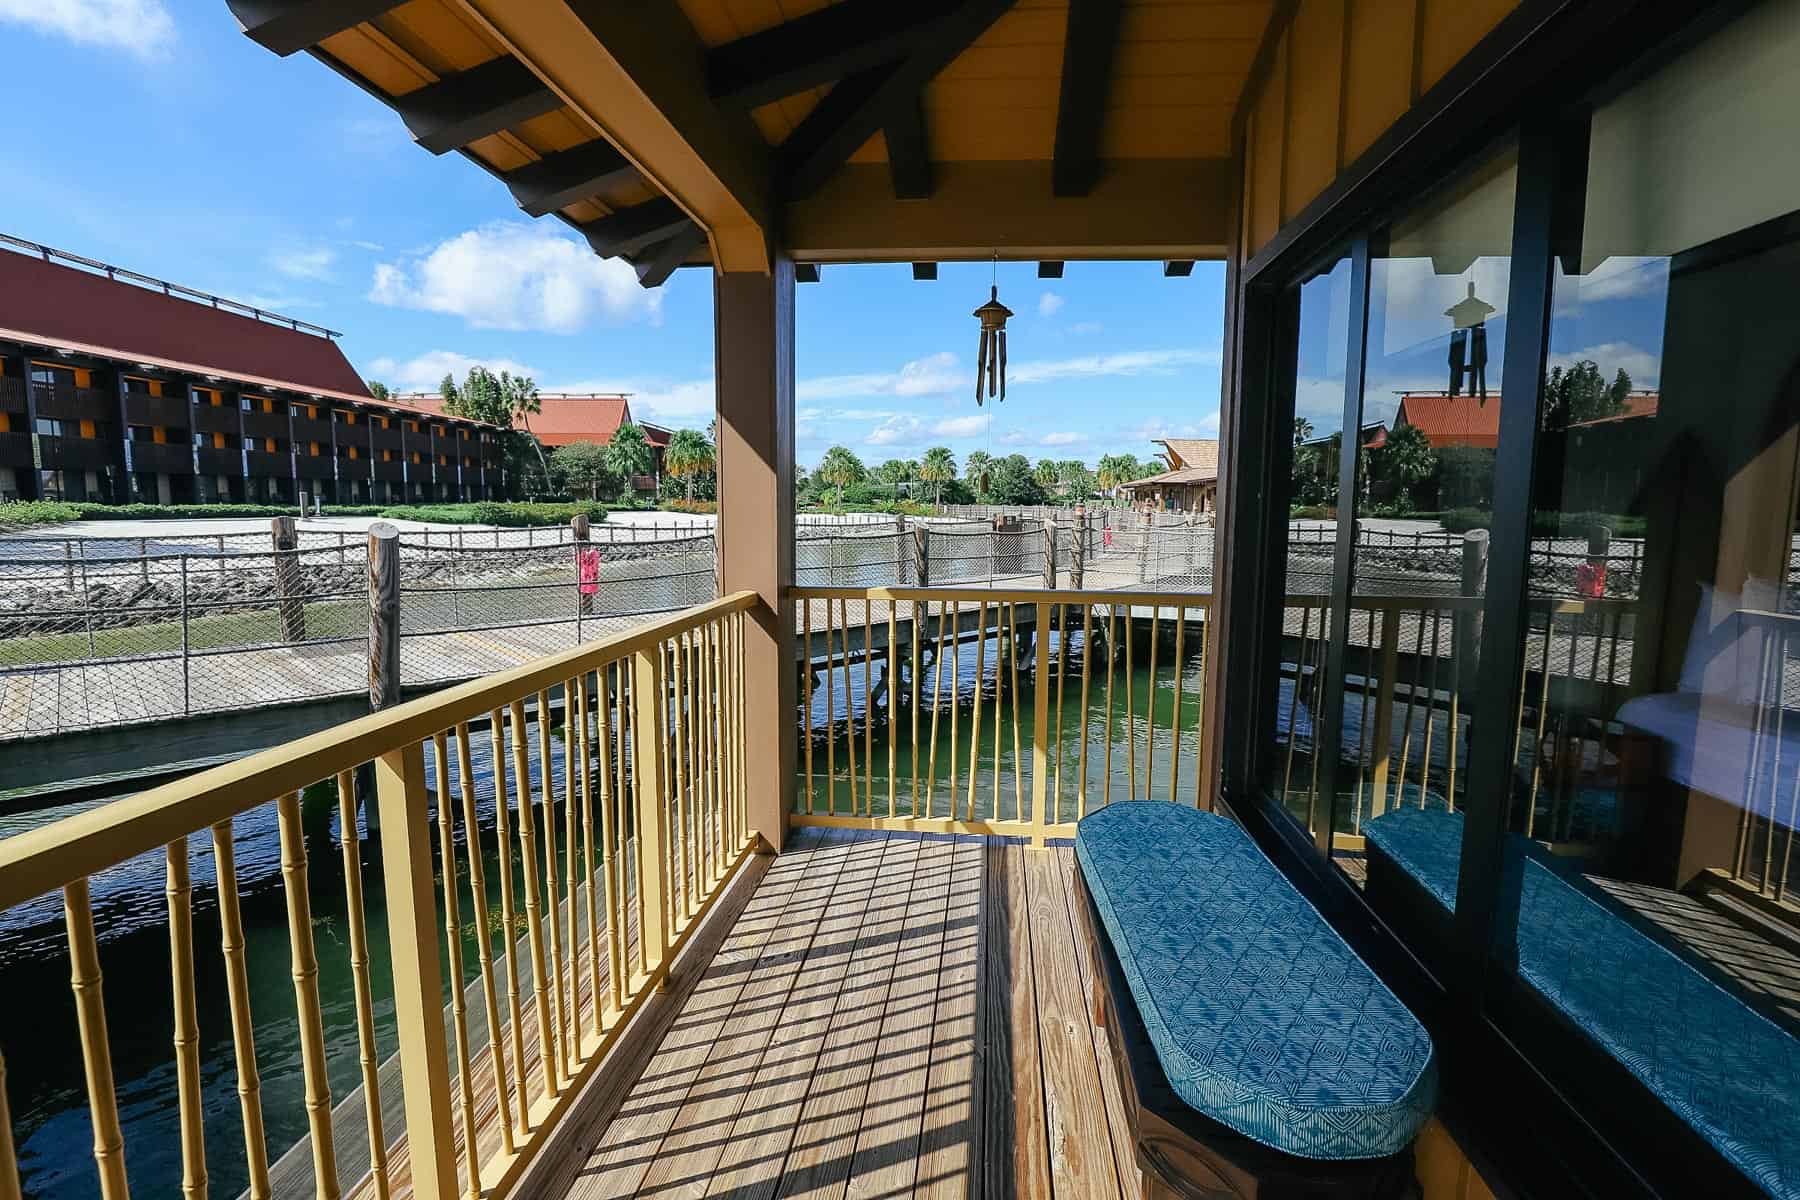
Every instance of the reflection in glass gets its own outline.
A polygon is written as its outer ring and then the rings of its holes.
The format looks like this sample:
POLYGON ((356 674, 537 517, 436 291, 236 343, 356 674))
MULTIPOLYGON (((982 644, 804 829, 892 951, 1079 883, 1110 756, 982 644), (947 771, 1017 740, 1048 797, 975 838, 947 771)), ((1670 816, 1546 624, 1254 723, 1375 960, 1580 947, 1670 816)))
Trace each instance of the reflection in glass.
POLYGON ((1291 468, 1285 489, 1278 485, 1271 504, 1287 507, 1289 518, 1278 691, 1273 728, 1267 732, 1269 789, 1297 821, 1312 830, 1319 820, 1320 764, 1315 752, 1328 632, 1328 604, 1333 567, 1348 336, 1350 263, 1342 258, 1300 286, 1292 427, 1291 468))
POLYGON ((1343 736, 1334 815, 1334 859, 1356 879, 1364 877, 1364 826, 1402 809, 1456 812, 1467 789, 1467 738, 1472 718, 1479 614, 1485 574, 1502 385, 1501 358, 1509 277, 1516 157, 1510 150, 1493 158, 1393 225, 1376 243, 1370 266, 1370 310, 1361 404, 1348 641, 1345 647, 1343 736))

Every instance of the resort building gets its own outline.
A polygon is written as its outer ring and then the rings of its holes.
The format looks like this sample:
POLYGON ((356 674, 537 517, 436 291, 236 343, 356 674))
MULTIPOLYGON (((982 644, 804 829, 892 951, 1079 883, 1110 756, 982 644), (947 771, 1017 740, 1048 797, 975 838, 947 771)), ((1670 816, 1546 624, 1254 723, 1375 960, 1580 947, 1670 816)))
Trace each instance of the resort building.
MULTIPOLYGON (((654 467, 650 473, 633 477, 633 489, 642 493, 655 493, 664 471, 664 456, 672 430, 633 419, 627 394, 579 393, 538 393, 541 410, 520 422, 547 449, 583 442, 606 447, 622 424, 638 424, 652 452, 654 467)), ((427 411, 443 413, 443 397, 432 393, 398 394, 395 399, 427 411)))
POLYGON ((506 491, 498 432, 493 426, 372 397, 335 340, 334 331, 34 243, 6 237, 0 240, 0 499, 56 499, 161 504, 232 502, 358 504, 491 498, 506 491))
POLYGON ((1133 503, 1160 511, 1203 513, 1216 510, 1219 473, 1219 443, 1217 439, 1158 439, 1153 443, 1161 448, 1160 455, 1169 468, 1164 472, 1122 485, 1120 489, 1133 503))

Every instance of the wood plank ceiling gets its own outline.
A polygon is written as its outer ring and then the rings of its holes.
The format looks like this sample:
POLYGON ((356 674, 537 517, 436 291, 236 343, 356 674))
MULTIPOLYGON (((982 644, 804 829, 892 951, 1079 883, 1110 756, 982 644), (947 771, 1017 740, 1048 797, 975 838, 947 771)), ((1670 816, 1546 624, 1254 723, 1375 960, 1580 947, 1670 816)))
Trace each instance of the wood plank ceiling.
MULTIPOLYGON (((1059 200, 1086 198, 1116 164, 1171 167, 1230 158, 1233 112, 1278 5, 1272 0, 679 0, 644 0, 676 5, 692 36, 679 35, 703 55, 706 98, 728 119, 747 119, 763 142, 754 161, 767 163, 777 204, 801 202, 847 171, 884 168, 895 200, 933 202, 941 175, 961 164, 1037 164, 1047 169, 1046 191, 1059 200)), ((712 262, 703 229, 529 66, 513 57, 474 4, 450 0, 225 0, 248 36, 279 55, 306 50, 397 111, 419 145, 433 153, 459 152, 502 180, 528 216, 554 216, 583 234, 598 254, 627 257, 646 286, 658 286, 679 264, 712 262)))

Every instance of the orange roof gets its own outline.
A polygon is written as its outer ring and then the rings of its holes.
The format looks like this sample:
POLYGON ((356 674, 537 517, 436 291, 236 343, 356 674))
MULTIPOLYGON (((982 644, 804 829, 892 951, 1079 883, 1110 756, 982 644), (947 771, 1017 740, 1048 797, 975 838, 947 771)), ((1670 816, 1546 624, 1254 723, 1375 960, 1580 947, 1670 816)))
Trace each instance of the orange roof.
POLYGON ((1660 395, 1656 392, 1633 392, 1626 395, 1624 412, 1597 418, 1588 421, 1575 423, 1575 427, 1584 427, 1633 419, 1641 417, 1654 417, 1659 409, 1660 395))
POLYGON ((1409 425, 1419 429, 1434 448, 1455 447, 1497 448, 1501 397, 1496 392, 1483 399, 1467 394, 1452 396, 1442 393, 1407 393, 1402 395, 1393 426, 1396 430, 1409 425))
MULTIPOLYGON (((595 394, 581 395, 540 393, 541 413, 531 415, 529 422, 530 430, 543 445, 554 447, 583 441, 606 446, 620 424, 632 421, 627 397, 619 394, 595 394)), ((443 401, 439 395, 427 393, 415 393, 395 397, 400 401, 435 412, 442 412, 443 401)), ((641 426, 652 445, 664 445, 667 441, 666 430, 659 442, 651 426, 641 426)))

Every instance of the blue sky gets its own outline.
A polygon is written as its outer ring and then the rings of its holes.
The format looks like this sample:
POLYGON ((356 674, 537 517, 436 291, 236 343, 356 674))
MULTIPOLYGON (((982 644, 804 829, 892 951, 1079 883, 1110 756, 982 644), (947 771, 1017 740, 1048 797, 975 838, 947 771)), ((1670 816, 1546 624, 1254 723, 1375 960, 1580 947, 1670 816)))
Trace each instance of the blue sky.
MULTIPOLYGON (((642 291, 628 265, 600 261, 559 221, 524 219, 499 183, 456 154, 435 158, 414 146, 395 115, 306 55, 279 60, 241 36, 223 0, 0 0, 0 31, 9 49, 0 102, 15 118, 0 157, 6 180, 0 230, 343 330, 343 348, 361 372, 402 388, 432 387, 448 368, 460 374, 473 362, 529 373, 543 390, 628 390, 641 417, 702 427, 713 409, 710 275, 683 269, 660 291, 642 291)), ((868 461, 914 456, 931 444, 1090 461, 1115 450, 1149 456, 1155 436, 1213 436, 1217 426, 1224 270, 1203 262, 1188 279, 1164 279, 1157 263, 1070 264, 1062 281, 1038 281, 1033 264, 1000 264, 1001 299, 1018 314, 1009 326, 1010 399, 979 410, 972 399, 977 327, 969 313, 987 298, 990 264, 945 264, 936 283, 914 282, 906 266, 831 267, 797 294, 798 458, 809 465, 832 443, 848 445, 868 461)))

